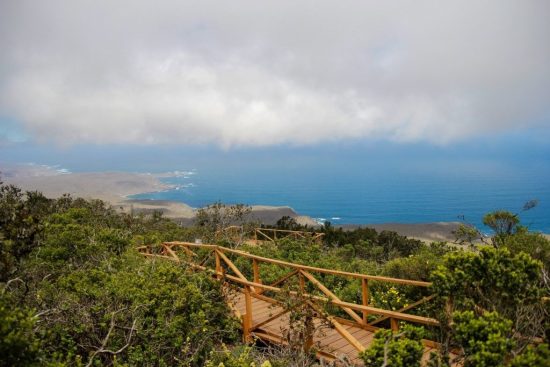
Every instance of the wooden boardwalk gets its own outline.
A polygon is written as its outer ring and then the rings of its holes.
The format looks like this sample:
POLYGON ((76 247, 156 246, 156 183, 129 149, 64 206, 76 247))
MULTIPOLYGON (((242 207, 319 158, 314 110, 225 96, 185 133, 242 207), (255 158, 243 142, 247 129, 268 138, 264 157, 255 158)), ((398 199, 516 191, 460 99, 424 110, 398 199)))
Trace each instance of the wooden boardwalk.
MULTIPOLYGON (((251 335, 259 339, 279 344, 286 344, 284 336, 288 334, 288 329, 290 322, 288 313, 284 313, 284 308, 272 302, 252 296, 252 306, 253 310, 252 325, 261 325, 252 329, 251 335), (281 316, 273 318, 276 314, 281 316)), ((313 347, 319 350, 318 355, 329 360, 345 358, 354 365, 362 367, 363 363, 359 356, 359 350, 355 347, 330 324, 319 318, 315 318, 313 322, 315 331, 313 339, 313 347)), ((344 329, 356 339, 364 348, 368 348, 373 340, 376 327, 366 328, 359 325, 343 324, 344 329)), ((246 312, 245 295, 241 293, 230 298, 229 302, 237 317, 241 318, 246 312)), ((436 350, 436 344, 425 341, 423 361, 428 361, 431 352, 436 350)))
MULTIPOLYGON (((438 321, 434 319, 407 313, 416 306, 431 300, 431 296, 425 297, 398 311, 385 310, 369 305, 369 281, 385 282, 426 288, 430 283, 410 280, 367 275, 313 267, 261 257, 237 250, 211 245, 182 242, 168 242, 163 244, 160 251, 155 253, 150 247, 144 246, 137 249, 145 256, 161 258, 185 264, 198 270, 209 271, 216 278, 224 283, 228 304, 238 318, 242 320, 243 340, 250 343, 256 338, 267 342, 284 345, 289 343, 289 338, 303 337, 302 344, 305 349, 314 348, 319 358, 332 360, 344 358, 353 365, 362 367, 363 363, 358 354, 369 347, 379 326, 386 324, 396 332, 402 322, 413 323, 430 326, 438 326, 438 321), (362 298, 361 304, 345 302, 340 299, 312 274, 344 277, 358 280, 361 284, 362 298), (308 310, 311 317, 307 322, 309 333, 295 335, 290 332, 292 307, 281 301, 281 296, 298 300, 299 306, 308 310), (260 264, 270 264, 289 271, 271 284, 263 284, 260 275, 260 264), (323 307, 329 304, 340 311, 336 314, 328 314, 323 307), (239 260, 241 265, 244 258, 252 264, 246 269, 237 267, 235 263, 239 260), (283 288, 283 284, 287 284, 293 281, 295 288, 283 288), (207 254, 200 260, 198 251, 207 254), (248 272, 249 278, 243 274, 248 272), (373 320, 373 315, 378 316, 373 320)), ((424 348, 423 361, 427 361, 431 352, 438 347, 437 343, 423 339, 424 348)))

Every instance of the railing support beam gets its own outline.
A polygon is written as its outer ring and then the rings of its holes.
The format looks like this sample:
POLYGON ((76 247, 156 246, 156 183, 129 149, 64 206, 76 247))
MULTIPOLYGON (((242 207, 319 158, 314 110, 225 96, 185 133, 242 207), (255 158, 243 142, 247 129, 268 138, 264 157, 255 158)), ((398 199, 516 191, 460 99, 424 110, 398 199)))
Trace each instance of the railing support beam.
POLYGON ((250 343, 252 340, 251 334, 252 322, 252 307, 251 290, 249 286, 244 286, 245 304, 245 313, 243 316, 243 338, 245 343, 250 343))
MULTIPOLYGON (((368 279, 363 278, 361 280, 362 298, 362 302, 363 306, 368 306, 369 302, 369 290, 368 279)), ((363 324, 367 325, 368 321, 368 311, 364 310, 362 312, 363 320, 363 324)))

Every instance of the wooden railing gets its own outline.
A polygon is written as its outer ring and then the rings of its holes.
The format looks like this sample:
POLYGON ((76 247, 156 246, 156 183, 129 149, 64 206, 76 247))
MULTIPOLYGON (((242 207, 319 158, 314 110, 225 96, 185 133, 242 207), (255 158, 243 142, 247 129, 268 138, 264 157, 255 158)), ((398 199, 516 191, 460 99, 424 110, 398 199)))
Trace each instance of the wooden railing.
POLYGON ((286 230, 281 229, 263 228, 255 228, 254 237, 255 241, 265 241, 265 240, 274 242, 282 238, 289 238, 297 240, 307 240, 315 242, 319 242, 323 239, 324 233, 320 233, 304 231, 286 230))
POLYGON ((275 315, 259 324, 254 325, 252 316, 254 311, 252 305, 252 298, 262 299, 275 304, 281 303, 274 298, 265 296, 266 292, 280 293, 289 291, 281 287, 286 282, 297 277, 300 291, 292 291, 291 294, 300 294, 305 295, 310 306, 319 311, 321 303, 335 306, 344 312, 350 319, 328 315, 325 315, 335 329, 359 351, 366 349, 342 326, 353 324, 368 330, 374 330, 376 325, 388 320, 393 331, 399 328, 399 321, 403 321, 425 325, 436 326, 440 324, 433 318, 411 314, 406 312, 432 299, 434 296, 427 296, 397 311, 389 310, 371 306, 369 302, 369 286, 372 281, 419 287, 428 287, 432 284, 428 282, 355 273, 310 266, 257 256, 246 252, 214 245, 183 242, 164 242, 157 253, 153 253, 153 248, 149 246, 144 246, 137 248, 144 256, 163 258, 180 263, 184 263, 193 268, 209 272, 217 279, 237 285, 244 292, 246 308, 245 314, 241 315, 243 320, 243 332, 245 340, 250 340, 251 333, 266 323, 281 315, 275 315), (317 278, 317 274, 325 274, 358 280, 361 285, 361 304, 343 301, 317 278), (263 284, 260 274, 260 268, 262 264, 272 264, 288 269, 286 274, 270 284, 263 284), (244 274, 229 257, 246 259, 251 262, 252 279, 248 279, 244 274), (310 294, 306 292, 306 282, 311 283, 318 294, 310 294), (207 255, 200 260, 196 250, 206 251, 207 255), (377 315, 376 320, 368 321, 368 315, 377 315), (184 257, 177 255, 180 250, 184 257), (213 265, 210 260, 214 258, 213 265))

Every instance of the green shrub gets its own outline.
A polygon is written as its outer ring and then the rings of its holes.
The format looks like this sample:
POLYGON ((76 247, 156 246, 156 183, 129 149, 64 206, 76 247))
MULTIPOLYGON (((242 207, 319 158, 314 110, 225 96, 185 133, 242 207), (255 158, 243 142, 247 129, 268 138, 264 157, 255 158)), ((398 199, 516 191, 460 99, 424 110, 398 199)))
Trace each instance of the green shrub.
POLYGON ((503 318, 495 312, 488 312, 477 318, 472 311, 465 311, 453 313, 455 337, 462 347, 464 354, 464 367, 495 367, 503 365, 505 359, 515 343, 511 340, 512 321, 503 318))
POLYGON ((380 367, 384 366, 401 367, 420 367, 422 355, 424 349, 421 341, 423 333, 421 328, 409 326, 405 326, 400 332, 393 332, 390 330, 378 330, 375 334, 374 339, 370 347, 359 355, 364 362, 366 367, 380 367))
POLYGON ((521 354, 513 359, 510 365, 512 367, 546 367, 550 366, 550 351, 547 344, 541 344, 535 347, 530 346, 521 354))
POLYGON ((40 342, 33 329, 36 325, 37 318, 33 315, 33 311, 13 305, 13 300, 9 300, 3 292, 0 295, 0 366, 30 366, 39 365, 40 342))
POLYGON ((114 354, 107 351, 121 351, 116 354, 118 362, 133 365, 177 365, 176 361, 197 364, 203 363, 208 353, 215 345, 224 341, 231 342, 236 340, 238 324, 231 317, 221 291, 221 285, 207 275, 187 272, 184 268, 165 261, 148 261, 132 254, 118 259, 108 259, 96 268, 77 270, 60 277, 53 283, 43 286, 39 295, 42 303, 46 303, 49 308, 58 310, 57 314, 45 318, 41 326, 49 330, 45 348, 50 353, 59 352, 70 359, 79 356, 83 361, 92 358, 104 364, 114 363, 114 354))

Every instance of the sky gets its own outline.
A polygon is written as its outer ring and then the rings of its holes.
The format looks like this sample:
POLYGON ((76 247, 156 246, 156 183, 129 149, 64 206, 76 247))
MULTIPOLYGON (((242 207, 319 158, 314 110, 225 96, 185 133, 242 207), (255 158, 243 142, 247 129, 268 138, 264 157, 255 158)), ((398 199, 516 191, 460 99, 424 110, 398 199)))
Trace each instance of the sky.
POLYGON ((56 0, 46 1, 4 0, 0 4, 0 154, 13 158, 32 144, 37 156, 85 146, 95 151, 141 147, 200 147, 224 152, 331 146, 343 146, 373 142, 414 150, 424 145, 445 151, 482 141, 505 149, 510 136, 520 136, 524 147, 541 150, 550 135, 550 1, 336 1, 165 1, 86 1, 56 0))

